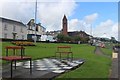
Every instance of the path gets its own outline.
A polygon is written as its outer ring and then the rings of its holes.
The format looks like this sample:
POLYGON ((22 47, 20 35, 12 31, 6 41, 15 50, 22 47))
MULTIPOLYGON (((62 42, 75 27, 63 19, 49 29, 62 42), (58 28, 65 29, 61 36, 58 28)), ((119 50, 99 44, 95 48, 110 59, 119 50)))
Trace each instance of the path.
POLYGON ((120 48, 118 52, 118 53, 113 52, 112 59, 112 68, 110 78, 110 80, 113 80, 114 77, 114 80, 120 80, 120 68, 119 70, 120 66, 120 58, 119 60, 120 56, 120 52, 119 54, 120 50, 120 48))
MULTIPOLYGON (((118 59, 118 55, 120 58, 120 54, 116 53, 113 52, 112 55, 112 63, 110 73, 109 80, 120 80, 120 69, 117 68, 120 68, 120 59, 118 59)), ((110 56, 104 54, 104 52, 101 52, 103 51, 99 48, 101 47, 96 47, 95 49, 95 53, 99 55, 102 55, 110 58, 110 56)), ((120 50, 119 51, 120 53, 120 50)))
POLYGON ((101 49, 101 48, 96 46, 94 53, 100 55, 110 58, 112 58, 110 56, 106 55, 105 54, 101 49))

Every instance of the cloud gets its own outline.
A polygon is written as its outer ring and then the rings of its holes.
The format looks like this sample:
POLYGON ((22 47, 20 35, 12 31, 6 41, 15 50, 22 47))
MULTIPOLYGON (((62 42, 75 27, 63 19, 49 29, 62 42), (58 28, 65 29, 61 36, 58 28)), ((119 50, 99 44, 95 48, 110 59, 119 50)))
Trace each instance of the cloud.
MULTIPOLYGON (((41 20, 40 21, 45 28, 46 26, 46 29, 50 31, 51 30, 56 30, 61 29, 61 21, 64 14, 68 15, 66 16, 68 17, 72 15, 74 10, 76 6, 76 4, 74 0, 68 1, 70 0, 62 0, 58 1, 52 0, 54 2, 48 2, 48 0, 44 1, 45 0, 38 0, 37 11, 37 20, 41 20)), ((35 14, 35 0, 34 1, 24 0, 26 1, 22 0, 16 1, 15 2, 11 2, 7 0, 8 1, 5 1, 1 3, 0 4, 2 4, 2 15, 0 15, 1 16, 11 19, 24 22, 25 24, 32 18, 34 18, 35 14)))
POLYGON ((113 22, 113 21, 109 19, 105 21, 100 23, 100 24, 95 26, 97 27, 93 29, 93 36, 100 37, 105 37, 106 36, 108 38, 115 37, 118 41, 118 23, 113 22))
POLYGON ((24 22, 25 23, 27 23, 29 20, 30 19, 34 17, 33 12, 34 14, 34 8, 33 10, 34 4, 33 3, 25 2, 21 2, 21 0, 18 2, 3 2, 2 5, 2 15, 0 15, 0 16, 11 19, 24 22))
POLYGON ((91 34, 91 26, 92 28, 92 35, 95 37, 105 37, 109 38, 114 37, 118 40, 118 23, 113 21, 110 19, 107 20, 99 23, 99 24, 94 27, 90 24, 88 24, 85 22, 84 21, 84 20, 75 19, 71 19, 69 22, 69 31, 78 31, 82 30, 89 34, 91 34))
POLYGON ((120 41, 119 38, 120 35, 118 35, 119 33, 118 34, 119 30, 118 27, 118 23, 115 23, 112 28, 112 36, 113 36, 118 40, 120 41))
POLYGON ((90 24, 95 21, 98 17, 98 13, 96 13, 89 15, 85 16, 84 21, 88 24, 90 24))
POLYGON ((95 13, 88 15, 84 17, 83 16, 83 20, 75 19, 71 19, 69 22, 69 31, 81 31, 79 30, 85 31, 89 34, 91 34, 91 23, 95 22, 96 18, 97 20, 98 14, 99 13, 95 13))
MULTIPOLYGON (((51 3, 47 3, 41 4, 43 3, 37 3, 39 4, 38 7, 39 11, 38 12, 38 16, 41 21, 41 23, 45 25, 48 31, 49 30, 57 30, 62 28, 62 26, 60 26, 62 22, 62 19, 64 14, 68 16, 67 17, 71 16, 73 13, 72 13, 74 10, 76 6, 76 3, 74 2, 63 2, 66 1, 70 1, 68 0, 61 0, 60 2, 54 3, 55 2, 51 3)), ((73 1, 75 0, 71 0, 73 1)))
POLYGON ((70 31, 74 31, 74 30, 78 28, 76 27, 78 27, 80 22, 79 21, 78 19, 73 19, 69 21, 69 26, 68 24, 69 28, 68 26, 69 30, 70 31))

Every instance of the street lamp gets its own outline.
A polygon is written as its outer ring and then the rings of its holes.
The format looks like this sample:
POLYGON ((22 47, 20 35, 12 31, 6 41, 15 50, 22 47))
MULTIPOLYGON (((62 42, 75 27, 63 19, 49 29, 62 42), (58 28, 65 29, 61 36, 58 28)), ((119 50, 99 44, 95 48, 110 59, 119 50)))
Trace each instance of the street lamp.
POLYGON ((37 0, 36 0, 35 7, 35 30, 34 41, 36 44, 36 38, 37 40, 36 33, 36 27, 38 26, 36 26, 37 14, 37 0))
POLYGON ((91 37, 92 35, 92 24, 90 24, 91 30, 91 37))

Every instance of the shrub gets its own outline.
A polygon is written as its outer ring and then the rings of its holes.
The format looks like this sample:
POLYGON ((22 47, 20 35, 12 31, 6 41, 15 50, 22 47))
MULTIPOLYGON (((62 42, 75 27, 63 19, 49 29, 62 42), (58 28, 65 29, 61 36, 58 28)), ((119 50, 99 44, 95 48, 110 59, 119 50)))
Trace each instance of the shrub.
POLYGON ((22 41, 12 41, 12 44, 19 46, 34 46, 36 45, 32 42, 22 41))

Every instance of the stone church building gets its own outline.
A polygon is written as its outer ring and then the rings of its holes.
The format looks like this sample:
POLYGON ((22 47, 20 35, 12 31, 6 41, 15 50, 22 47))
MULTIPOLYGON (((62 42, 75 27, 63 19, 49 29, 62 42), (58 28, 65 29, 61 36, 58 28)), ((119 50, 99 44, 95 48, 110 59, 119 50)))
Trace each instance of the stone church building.
POLYGON ((66 16, 65 14, 62 20, 62 31, 61 32, 63 35, 67 35, 73 37, 75 36, 79 36, 83 38, 89 38, 90 35, 89 35, 83 31, 78 31, 68 32, 68 21, 66 16))

